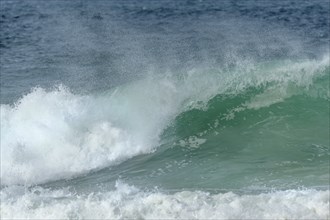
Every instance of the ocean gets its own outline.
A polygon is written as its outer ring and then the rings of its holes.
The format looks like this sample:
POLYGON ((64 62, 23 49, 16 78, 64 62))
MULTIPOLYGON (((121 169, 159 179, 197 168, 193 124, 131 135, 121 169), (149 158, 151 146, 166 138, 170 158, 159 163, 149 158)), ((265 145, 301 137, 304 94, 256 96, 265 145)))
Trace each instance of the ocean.
POLYGON ((329 219, 330 132, 329 128, 330 72, 329 44, 330 24, 330 2, 326 0, 218 0, 94 0, 0 0, 1 135, 1 219, 329 219))

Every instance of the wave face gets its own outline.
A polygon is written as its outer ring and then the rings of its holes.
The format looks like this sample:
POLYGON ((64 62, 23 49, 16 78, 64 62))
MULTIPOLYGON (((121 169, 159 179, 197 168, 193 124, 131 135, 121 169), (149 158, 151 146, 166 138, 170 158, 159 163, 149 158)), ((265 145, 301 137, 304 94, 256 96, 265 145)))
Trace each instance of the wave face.
POLYGON ((1 155, 0 184, 0 214, 3 219, 248 219, 330 219, 329 165, 330 147, 329 130, 330 73, 329 40, 330 26, 328 1, 320 0, 309 1, 293 0, 278 1, 184 0, 151 1, 147 0, 77 1, 18 1, 4 0, 0 7, 0 88, 1 98, 0 115, 1 119, 0 138, 1 155))
MULTIPOLYGON (((325 57, 321 62, 316 60, 297 63, 285 63, 254 65, 248 73, 235 70, 230 73, 215 72, 211 73, 192 72, 181 78, 172 77, 144 79, 115 89, 100 95, 90 96, 75 95, 63 87, 48 91, 38 87, 22 98, 14 106, 1 105, 1 114, 2 176, 2 184, 34 184, 54 180, 74 177, 78 175, 117 164, 134 156, 153 152, 161 145, 178 146, 197 149, 202 144, 209 153, 214 149, 221 154, 222 143, 228 142, 225 147, 230 152, 241 151, 244 145, 252 145, 251 152, 258 152, 259 157, 274 151, 282 151, 278 147, 292 142, 287 149, 293 152, 306 148, 316 149, 322 158, 326 156, 327 136, 327 121, 323 121, 327 116, 328 88, 329 58, 325 57), (308 121, 306 130, 295 132, 301 117, 308 121), (231 143, 230 139, 237 135, 238 143, 231 143), (317 134, 313 135, 313 130, 319 130, 317 134), (288 131, 293 133, 286 137, 288 131)), ((290 163, 297 163, 287 158, 290 163)))

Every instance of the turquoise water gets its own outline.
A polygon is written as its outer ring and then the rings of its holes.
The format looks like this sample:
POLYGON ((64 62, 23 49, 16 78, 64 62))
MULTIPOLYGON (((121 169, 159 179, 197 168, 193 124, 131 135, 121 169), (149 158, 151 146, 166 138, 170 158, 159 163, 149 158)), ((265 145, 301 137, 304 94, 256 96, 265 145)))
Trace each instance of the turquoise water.
MULTIPOLYGON (((240 91, 232 91, 230 87, 224 94, 216 94, 206 101, 184 102, 182 112, 178 113, 165 127, 161 132, 158 146, 150 153, 137 156, 112 167, 103 169, 69 181, 80 186, 85 190, 99 183, 100 190, 111 187, 118 178, 129 184, 148 188, 159 187, 166 191, 195 190, 202 189, 212 192, 225 192, 229 191, 254 193, 272 190, 281 190, 305 188, 328 189, 329 173, 329 81, 329 65, 316 61, 312 65, 320 65, 311 76, 309 83, 307 77, 301 82, 290 82, 280 83, 271 81, 263 83, 258 86, 248 86, 240 91)), ((63 182, 50 183, 50 186, 67 185, 67 181, 63 182)), ((276 69, 268 69, 263 74, 274 72, 279 75, 276 69)), ((300 66, 294 74, 298 74, 305 69, 300 66)), ((213 73, 209 76, 214 79, 213 73)))

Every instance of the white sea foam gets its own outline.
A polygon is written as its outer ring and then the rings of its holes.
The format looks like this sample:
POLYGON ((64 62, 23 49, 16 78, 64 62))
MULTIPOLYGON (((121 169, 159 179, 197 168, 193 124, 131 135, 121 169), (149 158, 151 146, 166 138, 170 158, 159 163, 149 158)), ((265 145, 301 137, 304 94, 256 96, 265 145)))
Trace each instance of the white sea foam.
MULTIPOLYGON (((196 69, 179 77, 171 75, 167 77, 157 78, 148 78, 124 85, 108 93, 84 96, 71 93, 68 89, 62 87, 49 91, 39 88, 24 96, 14 105, 1 105, 1 181, 2 185, 21 184, 34 184, 59 179, 72 177, 83 173, 113 165, 137 155, 152 152, 159 143, 159 136, 163 130, 174 118, 177 114, 190 108, 204 108, 208 100, 218 94, 233 94, 238 93, 251 86, 258 86, 263 84, 272 83, 284 87, 291 83, 307 86, 328 67, 329 56, 319 61, 315 60, 298 63, 290 62, 283 66, 268 68, 258 68, 252 63, 241 63, 243 70, 239 68, 230 72, 204 72, 196 69)), ((287 97, 286 90, 281 89, 285 93, 266 95, 266 105, 270 105, 287 97)), ((251 101, 248 107, 255 108, 265 105, 263 95, 251 101)))
POLYGON ((23 188, 19 187, 10 187, 1 191, 1 211, 2 219, 21 219, 25 218, 34 219, 329 219, 329 191, 305 190, 295 190, 279 191, 254 195, 239 195, 232 192, 216 194, 200 191, 183 191, 172 194, 159 192, 148 192, 142 191, 133 186, 131 186, 117 181, 115 190, 103 193, 94 193, 87 195, 77 195, 66 190, 59 190, 53 191, 37 187, 27 191, 23 188))
POLYGON ((15 106, 1 105, 1 183, 7 185, 16 184, 31 184, 69 177, 88 171, 111 165, 139 154, 151 152, 156 145, 158 136, 171 113, 171 109, 175 109, 165 95, 168 90, 164 89, 161 97, 155 93, 146 94, 141 89, 137 95, 133 87, 125 92, 126 97, 122 97, 122 92, 118 91, 111 94, 96 97, 75 95, 63 87, 61 87, 52 91, 48 92, 40 88, 23 97, 15 106))

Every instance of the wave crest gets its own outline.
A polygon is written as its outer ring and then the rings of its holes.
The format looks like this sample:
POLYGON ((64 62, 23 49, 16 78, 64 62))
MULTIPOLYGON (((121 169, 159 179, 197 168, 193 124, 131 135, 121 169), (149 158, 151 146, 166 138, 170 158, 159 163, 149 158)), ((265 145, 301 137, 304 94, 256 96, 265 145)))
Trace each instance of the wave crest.
POLYGON ((207 72, 200 70, 195 70, 179 76, 171 75, 160 78, 148 78, 127 84, 102 94, 84 96, 75 94, 62 86, 51 91, 37 88, 22 98, 14 105, 1 105, 1 156, 2 166, 1 179, 3 185, 20 184, 32 184, 72 177, 96 169, 100 169, 128 159, 136 155, 152 152, 159 144, 160 135, 164 130, 179 114, 193 108, 206 108, 208 101, 219 94, 236 96, 251 88, 257 89, 263 86, 270 88, 274 86, 280 89, 279 97, 274 96, 275 100, 269 100, 269 96, 261 97, 256 96, 251 104, 245 104, 249 108, 257 108, 275 103, 289 97, 288 89, 291 84, 308 88, 316 79, 323 76, 328 68, 329 56, 319 61, 315 60, 295 63, 289 62, 281 62, 270 65, 258 65, 252 64, 246 68, 246 63, 242 66, 238 65, 236 69, 232 70, 227 69, 207 72), (261 104, 265 98, 266 102, 261 104))

